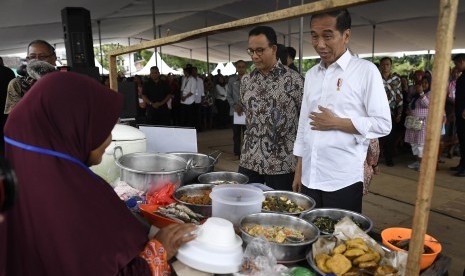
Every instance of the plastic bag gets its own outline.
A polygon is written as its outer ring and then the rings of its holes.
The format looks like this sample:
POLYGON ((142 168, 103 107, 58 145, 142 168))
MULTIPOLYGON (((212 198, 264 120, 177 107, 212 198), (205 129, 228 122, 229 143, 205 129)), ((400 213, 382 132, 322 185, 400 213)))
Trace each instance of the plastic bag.
POLYGON ((171 204, 176 202, 172 197, 176 189, 176 185, 172 183, 170 183, 165 185, 162 189, 157 192, 153 193, 147 193, 146 195, 146 199, 149 205, 150 204, 161 205, 163 206, 171 204))
POLYGON ((269 242, 265 239, 261 237, 255 238, 248 244, 244 253, 243 261, 239 273, 236 273, 233 275, 240 276, 246 275, 251 276, 274 276, 272 275, 281 276, 288 275, 288 268, 283 265, 277 263, 277 260, 271 252, 271 247, 269 242))

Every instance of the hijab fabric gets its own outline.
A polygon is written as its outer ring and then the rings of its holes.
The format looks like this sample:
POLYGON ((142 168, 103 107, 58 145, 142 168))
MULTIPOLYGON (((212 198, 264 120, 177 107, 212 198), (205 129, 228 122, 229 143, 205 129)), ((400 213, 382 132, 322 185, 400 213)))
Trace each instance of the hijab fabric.
POLYGON ((121 95, 100 84, 91 78, 71 72, 53 72, 39 79, 10 114, 5 127, 5 136, 14 141, 34 147, 56 152, 74 159, 77 163, 67 159, 29 150, 6 143, 6 156, 16 173, 18 181, 18 195, 16 204, 7 215, 6 226, 7 239, 6 243, 6 275, 115 275, 136 257, 144 247, 148 239, 145 229, 130 212, 112 189, 108 183, 81 165, 85 164, 91 151, 100 146, 106 140, 118 118, 123 103, 121 95))

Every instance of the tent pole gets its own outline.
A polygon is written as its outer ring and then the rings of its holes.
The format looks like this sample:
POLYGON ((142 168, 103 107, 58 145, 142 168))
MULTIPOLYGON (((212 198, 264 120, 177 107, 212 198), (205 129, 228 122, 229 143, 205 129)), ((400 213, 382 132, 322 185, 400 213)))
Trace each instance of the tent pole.
POLYGON ((373 24, 373 28, 372 43, 372 62, 374 62, 374 58, 375 44, 375 34, 376 26, 377 25, 373 24))
POLYGON ((231 48, 231 44, 229 44, 228 47, 228 61, 231 62, 231 53, 230 55, 231 48))
MULTIPOLYGON (((158 38, 157 37, 156 23, 155 6, 155 0, 152 0, 152 26, 154 39, 158 38)), ((158 52, 157 51, 157 47, 154 48, 154 53, 158 52)), ((157 66, 158 66, 157 59, 155 59, 156 65, 157 66)))
POLYGON ((192 49, 188 49, 190 50, 190 63, 192 63, 192 49))
MULTIPOLYGON (((160 46, 159 49, 160 62, 160 66, 159 70, 161 74, 162 70, 163 63, 161 62, 162 56, 161 58, 162 54, 162 46, 160 46)), ((159 36, 161 39, 161 27, 163 26, 159 25, 158 28, 159 32, 159 36)))
MULTIPOLYGON (((290 46, 291 46, 291 21, 289 18, 288 23, 288 41, 287 45, 290 46)), ((291 5, 291 0, 289 0, 288 2, 288 6, 290 9, 291 5)))
POLYGON ((102 49, 101 32, 101 21, 99 20, 97 20, 98 29, 99 45, 100 59, 100 63, 102 68, 101 71, 101 75, 103 75, 103 54, 102 49))
MULTIPOLYGON (((131 53, 128 53, 129 59, 129 76, 132 76, 132 66, 131 66, 133 62, 131 60, 131 53)), ((129 36, 128 38, 128 46, 130 46, 131 45, 130 38, 129 36)))
POLYGON ((435 179, 436 170, 442 123, 446 94, 439 91, 446 91, 447 87, 450 68, 451 53, 454 37, 454 32, 457 16, 458 0, 441 0, 439 4, 439 12, 438 23, 436 33, 435 61, 433 65, 433 79, 430 96, 426 130, 425 144, 418 184, 414 216, 412 223, 413 227, 407 262, 406 271, 405 276, 415 276, 419 275, 419 266, 425 240, 424 236, 427 228, 435 179))
MULTIPOLYGON (((303 31, 304 17, 302 16, 300 17, 299 36, 299 73, 302 74, 303 60, 303 31)), ((301 0, 301 5, 304 5, 304 0, 301 0)))
MULTIPOLYGON (((208 34, 206 37, 206 50, 207 66, 207 71, 206 69, 207 75, 210 71, 209 70, 209 45, 208 34)), ((208 11, 206 11, 205 14, 205 27, 208 27, 208 21, 207 23, 208 17, 208 11)))

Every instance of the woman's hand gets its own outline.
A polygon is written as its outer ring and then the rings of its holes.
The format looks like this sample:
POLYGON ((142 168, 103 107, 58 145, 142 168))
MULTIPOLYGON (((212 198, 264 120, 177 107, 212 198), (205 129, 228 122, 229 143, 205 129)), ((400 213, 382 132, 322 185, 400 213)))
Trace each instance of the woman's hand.
POLYGON ((166 251, 168 260, 175 256, 179 248, 184 244, 194 239, 196 235, 191 233, 197 228, 194 224, 172 224, 163 228, 156 234, 154 238, 162 244, 166 251))

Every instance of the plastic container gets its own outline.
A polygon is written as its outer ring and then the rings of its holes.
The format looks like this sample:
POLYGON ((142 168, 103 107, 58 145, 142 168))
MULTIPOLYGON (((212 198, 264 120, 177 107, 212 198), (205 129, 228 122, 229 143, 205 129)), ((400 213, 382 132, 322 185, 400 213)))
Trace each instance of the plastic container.
POLYGON ((208 219, 203 225, 199 226, 196 239, 185 244, 179 248, 176 258, 183 263, 188 266, 201 271, 218 274, 233 273, 239 271, 243 256, 242 240, 239 236, 235 234, 232 223, 222 218, 213 217, 208 219))
POLYGON ((261 189, 247 184, 242 185, 234 184, 226 184, 214 187, 210 196, 212 200, 212 216, 223 218, 229 221, 238 229, 240 225, 240 220, 247 215, 261 212, 262 203, 265 198, 261 189))

